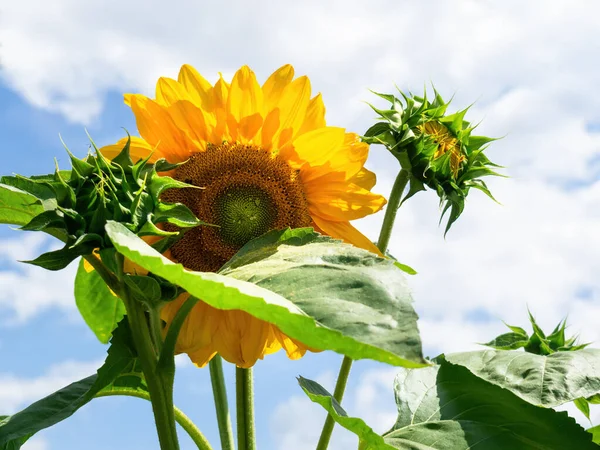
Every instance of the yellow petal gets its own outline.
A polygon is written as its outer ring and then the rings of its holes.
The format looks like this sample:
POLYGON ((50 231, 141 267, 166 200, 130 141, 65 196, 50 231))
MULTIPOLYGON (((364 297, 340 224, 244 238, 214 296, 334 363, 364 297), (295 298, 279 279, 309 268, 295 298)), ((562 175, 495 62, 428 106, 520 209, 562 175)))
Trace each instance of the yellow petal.
POLYGON ((309 104, 307 109, 305 118, 299 131, 298 135, 326 126, 325 115, 325 107, 322 98, 320 93, 312 99, 309 104))
POLYGON ((264 98, 265 113, 268 113, 276 107, 279 102, 283 91, 292 80, 294 75, 294 67, 288 64, 281 67, 272 74, 265 82, 262 87, 264 98))
MULTIPOLYGON (((151 154, 150 162, 154 162, 162 157, 162 153, 159 151, 153 151, 152 147, 143 139, 135 136, 131 136, 130 149, 130 154, 133 161, 136 162, 147 157, 151 154)), ((99 150, 106 158, 111 159, 115 158, 122 150, 126 144, 128 138, 122 138, 115 144, 102 147, 99 150)))
MULTIPOLYGON (((213 343, 213 337, 216 333, 223 319, 224 311, 216 309, 200 300, 192 309, 186 318, 183 324, 178 337, 176 348, 176 353, 188 353, 203 349, 209 346, 213 343)), ((182 305, 190 295, 186 293, 181 295, 176 299, 166 304, 161 311, 161 319, 165 321, 167 325, 165 332, 182 305)))
MULTIPOLYGON (((298 78, 285 87, 277 106, 280 110, 280 128, 279 133, 276 137, 288 129, 292 131, 288 133, 290 140, 297 134, 305 118, 308 105, 310 101, 311 87, 309 79, 305 76, 298 78)), ((280 140, 279 145, 283 146, 288 142, 280 140)))
POLYGON ((188 64, 182 66, 179 73, 178 80, 185 88, 196 105, 208 111, 212 111, 214 107, 214 102, 213 98, 212 85, 196 71, 197 70, 188 64))
POLYGON ((158 81, 156 87, 156 102, 161 105, 165 106, 169 106, 181 100, 192 101, 192 97, 188 93, 184 86, 171 78, 161 77, 158 81))
POLYGON ((334 172, 305 183, 305 192, 311 214, 315 214, 327 220, 340 222, 358 219, 374 213, 382 209, 386 202, 385 198, 359 186, 344 180, 343 173, 334 172))
POLYGON ((251 367, 255 364, 257 360, 264 357, 267 346, 269 334, 269 324, 258 319, 243 311, 235 310, 223 311, 223 317, 218 330, 213 337, 214 348, 224 359, 240 367, 247 368, 251 367))
POLYGON ((214 108, 214 123, 210 123, 207 125, 213 125, 213 131, 209 136, 210 142, 216 145, 220 145, 223 140, 230 140, 230 136, 227 130, 227 104, 229 93, 229 85, 225 82, 221 76, 213 88, 214 108))
POLYGON ((275 135, 279 128, 280 121, 279 117, 280 113, 279 109, 274 109, 267 115, 262 126, 261 135, 261 139, 260 143, 262 147, 266 150, 271 150, 273 145, 273 139, 275 135))
POLYGON ((131 107, 136 119, 137 127, 141 135, 147 143, 159 150, 168 161, 174 163, 180 162, 188 159, 191 153, 195 150, 195 146, 185 133, 177 127, 173 119, 166 109, 150 99, 142 95, 133 95, 131 98, 131 107))
POLYGON ((333 222, 314 216, 313 219, 317 227, 325 234, 335 238, 341 239, 357 247, 362 248, 376 254, 383 256, 376 245, 348 222, 333 222))
POLYGON ((353 183, 365 189, 370 190, 375 186, 376 182, 376 177, 375 173, 363 167, 356 175, 349 179, 349 182, 353 183))
POLYGON ((262 117, 260 113, 256 113, 252 115, 242 118, 239 124, 238 133, 241 142, 246 143, 250 142, 255 137, 257 133, 260 129, 263 123, 262 117))
POLYGON ((256 79, 254 72, 250 70, 248 66, 243 66, 235 74, 229 90, 228 103, 228 112, 239 124, 242 119, 246 117, 251 116, 257 113, 262 114, 263 104, 263 93, 256 79))
POLYGON ((217 353, 211 345, 204 347, 188 353, 190 359, 197 367, 202 368, 206 366, 212 359, 217 353))
POLYGON ((202 111, 190 101, 182 100, 174 103, 170 106, 167 109, 173 120, 179 129, 185 132, 187 136, 191 139, 199 150, 205 150, 208 133, 207 126, 202 111))
POLYGON ((311 166, 319 166, 326 163, 333 164, 336 162, 331 159, 333 155, 337 155, 339 149, 344 145, 345 137, 345 129, 336 127, 323 127, 304 134, 300 136, 293 141, 293 147, 282 151, 281 156, 297 166, 307 163, 311 166))

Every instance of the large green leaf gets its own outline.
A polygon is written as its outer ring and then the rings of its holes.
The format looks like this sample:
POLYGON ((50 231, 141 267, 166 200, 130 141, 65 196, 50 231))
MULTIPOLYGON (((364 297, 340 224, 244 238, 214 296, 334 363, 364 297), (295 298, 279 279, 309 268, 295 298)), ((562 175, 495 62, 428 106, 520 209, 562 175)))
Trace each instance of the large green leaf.
POLYGON ((489 383, 477 377, 464 367, 451 364, 440 358, 441 365, 420 369, 404 369, 398 375, 394 385, 398 410, 398 419, 391 431, 384 435, 385 443, 400 449, 411 449, 464 450, 476 448, 480 450, 504 450, 509 449, 530 450, 589 450, 599 449, 592 441, 592 435, 588 433, 564 412, 534 406, 524 401, 509 391, 489 383))
POLYGON ((102 343, 108 343, 112 332, 123 317, 125 313, 125 308, 123 303, 117 296, 113 295, 102 279, 96 271, 87 271, 84 266, 84 260, 81 258, 75 281, 75 301, 80 313, 88 326, 102 343))
POLYGON ((102 390, 108 388, 118 380, 128 375, 136 364, 136 355, 131 344, 129 329, 126 321, 122 321, 120 326, 115 330, 105 362, 96 374, 75 382, 56 392, 38 401, 21 411, 0 421, 0 450, 17 450, 30 436, 43 429, 51 426, 69 417, 92 399, 102 390))
POLYGON ((496 385, 509 390, 524 400, 534 405, 546 407, 553 407, 582 398, 590 397, 600 392, 600 349, 585 349, 574 351, 553 353, 547 356, 520 351, 485 350, 445 355, 446 361, 466 367, 476 376, 496 385))
POLYGON ((594 443, 599 444, 600 444, 600 425, 596 426, 595 426, 587 430, 588 432, 592 434, 593 437, 592 438, 594 443))
POLYGON ((4 184, 0 184, 0 223, 18 225, 22 226, 27 224, 34 217, 44 211, 41 201, 35 197, 15 187, 4 184))
POLYGON ((242 310, 262 320, 275 324, 287 335, 313 348, 336 351, 355 359, 368 358, 399 366, 418 367, 424 365, 416 322, 417 317, 411 305, 411 299, 401 271, 390 261, 380 258, 365 251, 321 236, 309 230, 294 230, 270 233, 245 247, 219 274, 187 271, 182 265, 168 260, 118 222, 108 222, 106 230, 116 249, 127 258, 153 273, 181 287, 216 308, 226 310, 242 310))

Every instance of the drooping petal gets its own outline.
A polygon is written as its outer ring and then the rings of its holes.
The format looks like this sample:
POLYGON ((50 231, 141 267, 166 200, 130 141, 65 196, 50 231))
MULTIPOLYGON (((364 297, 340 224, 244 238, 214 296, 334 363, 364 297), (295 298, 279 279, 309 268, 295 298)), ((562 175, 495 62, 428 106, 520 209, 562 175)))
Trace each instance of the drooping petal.
MULTIPOLYGON (((186 353, 209 347, 213 342, 213 338, 224 318, 225 311, 214 308, 200 300, 191 310, 182 325, 177 340, 177 345, 175 349, 176 353, 186 353)), ((161 319, 167 323, 167 331, 168 327, 179 310, 190 295, 186 293, 181 295, 174 300, 165 304, 160 313, 161 319)))
POLYGON ((326 220, 314 215, 313 219, 320 232, 329 236, 340 239, 357 247, 362 248, 376 254, 383 256, 375 244, 348 222, 335 222, 326 220))
POLYGON ((223 311, 223 319, 220 324, 219 328, 213 337, 214 348, 224 359, 240 367, 246 368, 251 367, 255 364, 257 360, 264 357, 269 335, 269 325, 268 323, 255 318, 246 312, 237 310, 223 311))
POLYGON ((264 98, 264 107, 265 113, 268 113, 274 109, 278 104, 284 90, 292 80, 294 75, 294 67, 288 64, 281 67, 272 74, 265 82, 262 87, 264 98))

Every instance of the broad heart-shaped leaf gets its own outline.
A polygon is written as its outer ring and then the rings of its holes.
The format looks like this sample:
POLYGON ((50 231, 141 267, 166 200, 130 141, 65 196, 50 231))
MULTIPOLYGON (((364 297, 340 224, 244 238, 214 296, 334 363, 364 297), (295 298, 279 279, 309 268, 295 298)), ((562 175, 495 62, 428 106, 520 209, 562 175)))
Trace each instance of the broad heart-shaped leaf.
POLYGON ((488 382, 509 390, 524 400, 534 405, 546 407, 554 407, 574 400, 581 397, 590 397, 600 392, 600 349, 585 349, 568 352, 556 352, 547 356, 534 354, 518 350, 508 351, 486 350, 444 355, 447 361, 466 367, 476 376, 488 382))
POLYGON ((23 226, 30 222, 32 218, 44 211, 41 201, 32 195, 20 190, 15 187, 3 184, 0 184, 0 223, 18 225, 23 226))
POLYGON ((299 376, 298 381, 301 387, 306 394, 312 401, 321 405, 332 417, 337 423, 357 435, 360 441, 360 448, 373 450, 378 449, 388 449, 393 450, 394 447, 385 443, 383 437, 374 432, 361 418, 348 417, 347 413, 328 391, 316 382, 299 376))
POLYGON ((38 401, 21 411, 0 421, 0 450, 18 450, 27 439, 38 431, 51 426, 67 418, 91 400, 103 389, 108 389, 122 377, 129 374, 136 363, 136 355, 131 344, 129 328, 125 319, 114 332, 105 362, 96 374, 73 383, 38 401))
POLYGON ((530 450, 598 450, 597 446, 592 441, 592 435, 588 433, 564 412, 534 406, 524 401, 509 391, 484 381, 462 366, 451 364, 440 358, 441 365, 420 369, 404 369, 398 374, 394 386, 398 408, 398 419, 392 430, 384 435, 385 442, 399 449, 476 450, 505 450, 509 449, 530 450))
POLYGON ((102 279, 96 271, 87 271, 84 266, 84 260, 81 259, 75 280, 75 287, 74 291, 76 304, 81 315, 86 323, 96 336, 103 343, 108 343, 112 332, 123 317, 125 313, 125 308, 123 303, 117 296, 113 295, 102 279))
POLYGON ((417 324, 417 315, 412 306, 412 300, 405 276, 392 260, 385 259, 366 251, 319 234, 310 229, 272 231, 252 241, 238 252, 218 273, 252 283, 277 293, 289 300, 324 326, 337 330, 362 342, 394 353, 412 361, 422 362, 421 344, 417 324))
POLYGON ((311 230, 295 230, 271 233, 245 246, 219 274, 187 271, 182 265, 168 260, 118 222, 108 222, 106 231, 118 252, 147 270, 181 287, 211 306, 225 310, 243 310, 260 319, 277 325, 282 332, 312 348, 335 351, 355 359, 372 359, 399 366, 419 367, 424 365, 414 311, 402 273, 389 261, 348 245, 321 236, 311 230))

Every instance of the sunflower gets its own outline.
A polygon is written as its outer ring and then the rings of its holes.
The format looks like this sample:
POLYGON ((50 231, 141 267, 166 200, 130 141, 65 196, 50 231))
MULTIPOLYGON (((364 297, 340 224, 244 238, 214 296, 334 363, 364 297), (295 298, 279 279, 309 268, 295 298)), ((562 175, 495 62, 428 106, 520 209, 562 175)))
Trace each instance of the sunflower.
MULTIPOLYGON (((246 66, 239 69, 229 84, 221 76, 213 86, 191 66, 183 65, 176 80, 162 77, 157 83, 155 100, 139 94, 125 94, 125 102, 133 110, 141 138, 131 137, 131 155, 135 158, 165 159, 171 163, 182 163, 168 175, 198 187, 167 191, 163 194, 165 201, 184 203, 201 219, 219 227, 198 227, 187 232, 182 239, 171 247, 169 257, 194 271, 216 271, 250 240, 274 229, 308 227, 379 254, 374 244, 349 223, 378 211, 387 203, 383 197, 370 192, 376 181, 375 174, 363 167, 368 155, 368 147, 355 133, 346 133, 343 128, 326 126, 324 105, 320 94, 311 98, 311 85, 306 75, 294 79, 294 68, 288 64, 275 71, 260 87, 252 70, 246 66)), ((259 358, 283 348, 291 359, 301 358, 307 350, 304 345, 282 334, 276 326, 259 320, 244 312, 218 310, 200 301, 188 316, 181 330, 176 349, 178 353, 187 353, 196 365, 204 367, 216 353, 240 367, 251 367, 259 358)), ((164 306, 161 315, 168 326, 185 299, 185 295, 164 306)), ((112 159, 121 151, 126 140, 122 140, 100 150, 112 159)))

